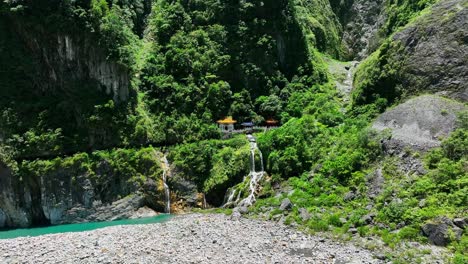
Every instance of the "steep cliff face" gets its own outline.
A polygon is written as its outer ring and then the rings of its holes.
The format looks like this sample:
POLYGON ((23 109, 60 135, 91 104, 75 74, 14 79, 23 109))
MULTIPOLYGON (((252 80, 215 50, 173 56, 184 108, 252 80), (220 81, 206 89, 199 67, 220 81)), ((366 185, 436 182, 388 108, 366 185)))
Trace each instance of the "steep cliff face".
POLYGON ((460 0, 441 1, 430 10, 407 26, 387 41, 368 59, 362 64, 356 75, 355 80, 354 103, 359 104, 374 102, 378 97, 392 102, 397 99, 408 95, 426 92, 442 94, 464 101, 468 100, 467 72, 468 58, 464 55, 468 53, 468 47, 466 39, 468 35, 468 26, 466 18, 467 14, 466 1, 460 0))
POLYGON ((162 171, 158 158, 158 154, 151 148, 137 151, 123 150, 112 152, 99 152, 92 155, 80 154, 66 158, 58 158, 51 160, 22 161, 17 171, 12 171, 3 164, 0 168, 0 228, 7 227, 27 227, 32 225, 73 223, 87 221, 101 221, 132 217, 139 208, 146 206, 162 212, 165 206, 164 192, 162 184, 162 171))
POLYGON ((122 118, 112 121, 113 116, 126 116, 134 109, 131 105, 130 70, 115 56, 111 56, 110 52, 105 46, 101 36, 78 20, 73 24, 58 11, 43 11, 44 18, 35 13, 35 9, 31 8, 26 11, 11 11, 2 4, 0 8, 0 113, 0 134, 5 142, 14 146, 18 151, 18 155, 30 157, 47 156, 121 144, 120 134, 126 121, 122 118), (114 113, 105 117, 100 109, 111 107, 114 113), (115 125, 113 129, 96 124, 98 120, 115 125), (33 138, 39 139, 39 145, 32 143, 33 138), (25 146, 25 141, 30 141, 25 146), (123 124, 117 126, 117 122, 123 124))
POLYGON ((16 187, 18 185, 11 173, 10 169, 1 163, 0 168, 0 228, 7 227, 13 227, 17 226, 22 227, 27 227, 33 224, 32 213, 29 211, 32 197, 29 191, 25 192, 20 192, 16 187), (21 203, 24 206, 20 206, 21 203))
POLYGON ((425 15, 394 36, 392 41, 403 45, 404 51, 398 54, 396 50, 389 51, 391 60, 397 60, 402 61, 400 76, 403 89, 408 93, 414 93, 422 90, 445 95, 463 101, 468 102, 468 19, 467 1, 458 0, 442 1, 433 7, 429 14, 425 15))
POLYGON ((342 11, 343 35, 342 40, 345 51, 345 57, 349 59, 360 60, 365 58, 373 51, 377 48, 379 39, 378 32, 385 20, 384 4, 385 0, 370 1, 362 0, 354 0, 348 10, 342 11))
POLYGON ((31 25, 22 19, 16 18, 11 18, 4 21, 8 24, 4 27, 14 29, 10 34, 19 36, 18 42, 25 46, 25 50, 34 60, 38 72, 26 72, 26 78, 34 79, 38 85, 40 90, 45 92, 56 89, 64 91, 66 93, 76 93, 75 89, 80 89, 77 85, 93 87, 97 90, 111 96, 115 102, 128 100, 129 90, 129 72, 123 65, 119 64, 115 61, 109 60, 105 51, 99 45, 97 40, 89 33, 76 34, 75 32, 49 32, 41 25, 31 25))

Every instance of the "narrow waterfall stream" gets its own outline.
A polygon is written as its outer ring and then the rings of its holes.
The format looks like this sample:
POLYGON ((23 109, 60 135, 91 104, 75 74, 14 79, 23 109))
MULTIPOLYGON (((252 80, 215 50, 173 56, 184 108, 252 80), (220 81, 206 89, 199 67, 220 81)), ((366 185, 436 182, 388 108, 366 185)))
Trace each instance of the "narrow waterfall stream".
POLYGON ((163 185, 165 193, 166 204, 165 207, 165 212, 169 214, 170 212, 171 205, 170 198, 170 190, 168 185, 167 184, 167 178, 169 173, 170 167, 166 154, 165 153, 162 159, 163 165, 163 176, 162 174, 163 185))
POLYGON ((226 207, 231 205, 236 204, 241 207, 248 207, 252 205, 256 200, 255 195, 256 189, 257 191, 258 184, 263 177, 265 173, 264 171, 263 158, 262 152, 260 150, 257 145, 256 140, 252 135, 247 135, 250 143, 250 172, 248 176, 244 178, 244 182, 248 178, 250 178, 249 183, 249 195, 244 199, 239 202, 241 195, 241 191, 237 192, 235 188, 231 188, 228 192, 229 194, 226 202, 223 207, 226 207), (260 170, 256 172, 255 160, 255 156, 258 152, 260 160, 260 170), (238 194, 236 198, 236 193, 238 194))

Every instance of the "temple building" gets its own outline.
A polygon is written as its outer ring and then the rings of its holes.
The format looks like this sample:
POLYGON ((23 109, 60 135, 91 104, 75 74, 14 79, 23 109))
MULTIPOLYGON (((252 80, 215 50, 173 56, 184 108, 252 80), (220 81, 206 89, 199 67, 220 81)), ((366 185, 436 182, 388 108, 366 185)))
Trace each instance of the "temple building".
POLYGON ((246 133, 249 134, 253 133, 254 127, 254 123, 252 122, 245 122, 241 124, 246 133))
POLYGON ((232 133, 234 130, 234 124, 238 123, 237 122, 237 121, 232 119, 232 117, 226 117, 226 118, 222 120, 218 120, 217 122, 220 129, 223 133, 232 133))
POLYGON ((271 128, 278 127, 279 125, 279 121, 272 119, 268 119, 266 122, 267 128, 271 128))

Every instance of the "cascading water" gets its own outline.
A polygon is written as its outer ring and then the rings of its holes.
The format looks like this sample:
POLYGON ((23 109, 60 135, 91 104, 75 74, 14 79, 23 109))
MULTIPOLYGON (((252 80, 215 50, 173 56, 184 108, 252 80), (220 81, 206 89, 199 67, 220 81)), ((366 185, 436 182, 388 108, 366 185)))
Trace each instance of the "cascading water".
POLYGON ((244 207, 248 207, 252 205, 256 200, 255 195, 256 189, 257 191, 258 184, 265 174, 264 169, 263 160, 263 156, 257 145, 256 140, 252 135, 247 135, 250 143, 250 160, 251 162, 250 171, 249 175, 243 180, 245 181, 247 177, 250 178, 249 183, 249 195, 244 199, 239 202, 241 193, 240 190, 237 194, 237 198, 234 202, 234 197, 236 197, 236 192, 237 192, 235 188, 230 189, 228 197, 223 207, 227 207, 233 204, 237 204, 239 206, 244 207), (259 154, 261 171, 256 171, 255 160, 255 155, 257 151, 259 154))
POLYGON ((163 165, 163 175, 162 177, 164 190, 165 192, 165 200, 166 198, 165 211, 166 213, 170 213, 170 205, 171 207, 170 198, 170 190, 168 185, 167 184, 167 178, 170 167, 169 163, 165 154, 162 159, 163 165))

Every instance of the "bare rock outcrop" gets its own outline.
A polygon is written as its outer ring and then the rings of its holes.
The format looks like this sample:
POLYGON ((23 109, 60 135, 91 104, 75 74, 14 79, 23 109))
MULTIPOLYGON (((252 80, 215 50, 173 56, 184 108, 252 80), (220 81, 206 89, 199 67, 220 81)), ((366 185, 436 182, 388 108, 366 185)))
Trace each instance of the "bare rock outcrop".
POLYGON ((406 147, 410 147, 417 150, 427 150, 431 148, 439 146, 443 138, 448 136, 456 127, 457 113, 466 109, 466 105, 439 96, 427 95, 423 95, 410 100, 391 109, 380 115, 373 124, 373 128, 380 131, 387 130, 391 131, 391 138, 383 144, 388 149, 393 149, 398 152, 402 151, 406 147))

